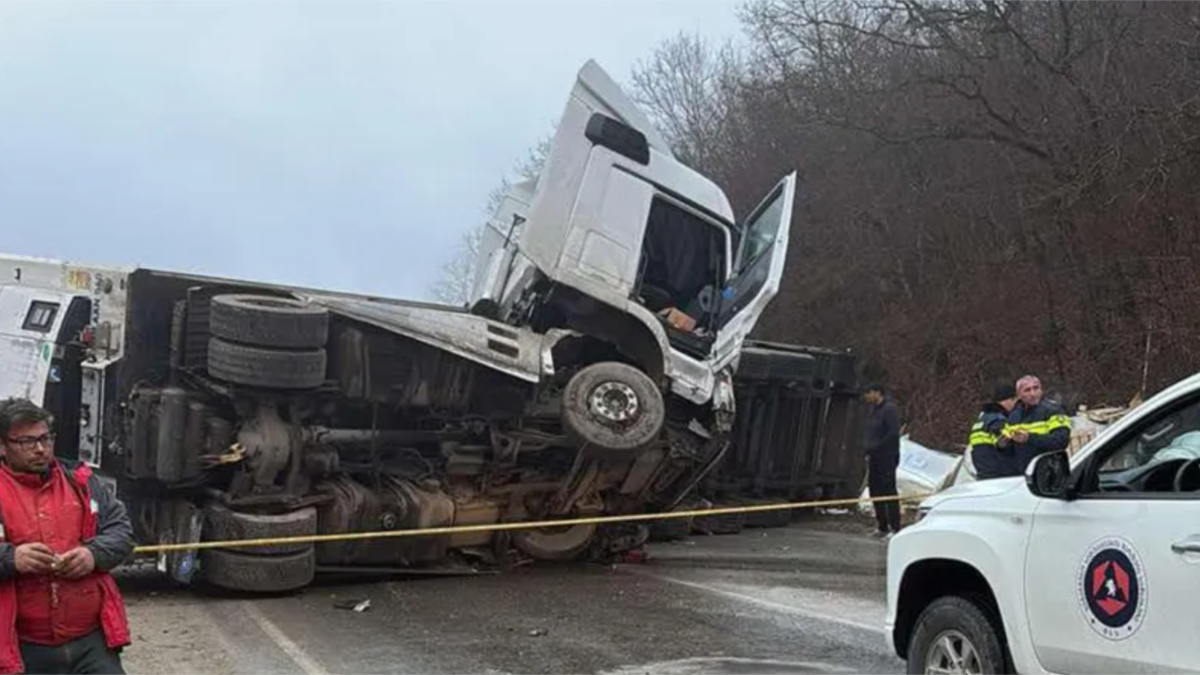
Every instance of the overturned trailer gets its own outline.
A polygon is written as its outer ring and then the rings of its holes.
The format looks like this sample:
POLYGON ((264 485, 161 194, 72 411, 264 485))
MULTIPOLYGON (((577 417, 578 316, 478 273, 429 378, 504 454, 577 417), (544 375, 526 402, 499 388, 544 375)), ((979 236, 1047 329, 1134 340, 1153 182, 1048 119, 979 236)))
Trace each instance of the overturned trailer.
MULTIPOLYGON (((748 340, 744 345, 733 384, 738 407, 731 435, 731 444, 722 460, 708 473, 680 509, 714 506, 720 507, 856 497, 861 489, 866 469, 860 430, 864 409, 860 401, 861 387, 857 357, 848 351, 780 343, 748 340)), ((789 509, 745 514, 731 514, 657 522, 652 533, 655 539, 666 540, 682 537, 692 531, 717 534, 735 533, 747 526, 779 526, 788 523, 794 515, 789 509)))

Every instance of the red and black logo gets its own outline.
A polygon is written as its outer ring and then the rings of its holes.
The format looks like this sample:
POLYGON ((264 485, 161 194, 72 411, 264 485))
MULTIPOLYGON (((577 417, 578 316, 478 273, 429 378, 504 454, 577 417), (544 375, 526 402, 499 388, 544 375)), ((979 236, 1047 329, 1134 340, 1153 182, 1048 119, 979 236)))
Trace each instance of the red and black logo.
POLYGON ((1083 594, 1087 607, 1096 620, 1105 626, 1115 629, 1123 627, 1136 616, 1140 598, 1140 581, 1134 564, 1124 552, 1114 548, 1105 548, 1094 555, 1087 565, 1083 581, 1083 594))

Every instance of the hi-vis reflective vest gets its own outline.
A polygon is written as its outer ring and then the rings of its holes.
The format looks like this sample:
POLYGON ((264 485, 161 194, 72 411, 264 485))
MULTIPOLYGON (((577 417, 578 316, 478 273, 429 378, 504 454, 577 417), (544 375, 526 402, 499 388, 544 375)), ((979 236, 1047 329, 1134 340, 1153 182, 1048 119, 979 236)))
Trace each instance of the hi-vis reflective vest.
POLYGON ((1063 414, 1052 414, 1047 419, 1043 420, 1013 424, 1007 424, 1003 435, 1008 436, 1017 431, 1025 431, 1030 437, 1041 436, 1048 436, 1059 430, 1066 429, 1069 435, 1071 427, 1070 418, 1063 414))
POLYGON ((1008 436, 1011 428, 1007 423, 1003 413, 985 410, 980 412, 976 421, 971 427, 968 442, 968 447, 973 453, 979 446, 995 446, 1002 436, 1008 436), (988 429, 998 429, 999 433, 994 433, 988 429))

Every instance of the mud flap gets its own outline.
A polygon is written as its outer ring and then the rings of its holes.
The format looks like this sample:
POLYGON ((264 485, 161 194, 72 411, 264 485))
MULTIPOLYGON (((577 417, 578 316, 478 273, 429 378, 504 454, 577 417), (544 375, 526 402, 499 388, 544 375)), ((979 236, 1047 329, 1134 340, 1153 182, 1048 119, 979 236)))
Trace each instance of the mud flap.
MULTIPOLYGON (((160 513, 169 524, 163 529, 160 544, 196 544, 201 540, 203 521, 202 512, 188 501, 172 501, 164 504, 160 513)), ((157 562, 157 570, 182 585, 190 585, 197 571, 198 552, 195 548, 181 551, 164 552, 159 554, 157 562)))

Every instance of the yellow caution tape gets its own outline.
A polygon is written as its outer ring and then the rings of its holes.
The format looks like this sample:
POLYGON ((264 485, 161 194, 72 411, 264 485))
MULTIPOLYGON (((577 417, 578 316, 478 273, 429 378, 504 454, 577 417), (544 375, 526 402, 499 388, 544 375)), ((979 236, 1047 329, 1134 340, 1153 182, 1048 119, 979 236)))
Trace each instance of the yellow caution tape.
POLYGON ((441 527, 282 537, 174 544, 143 545, 135 547, 133 554, 150 554, 220 548, 265 547, 302 543, 314 543, 404 537, 446 535, 599 524, 607 524, 748 513, 819 507, 852 506, 858 504, 922 499, 930 494, 911 496, 894 496, 875 498, 853 498, 786 503, 751 505, 645 514, 633 514, 554 520, 447 526, 441 527))

